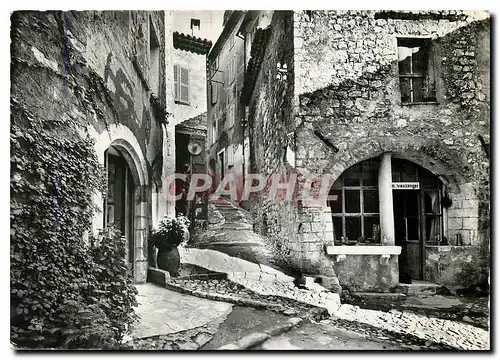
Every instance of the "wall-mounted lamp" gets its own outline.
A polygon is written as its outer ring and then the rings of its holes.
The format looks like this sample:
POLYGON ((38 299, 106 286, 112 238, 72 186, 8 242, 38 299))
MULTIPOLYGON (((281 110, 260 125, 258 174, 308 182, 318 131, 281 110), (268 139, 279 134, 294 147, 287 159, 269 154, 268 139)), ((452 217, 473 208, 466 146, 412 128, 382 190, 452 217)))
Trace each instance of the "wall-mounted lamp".
POLYGON ((288 72, 286 64, 282 64, 278 62, 277 64, 277 68, 278 72, 276 78, 280 81, 286 81, 287 79, 287 72, 288 72))

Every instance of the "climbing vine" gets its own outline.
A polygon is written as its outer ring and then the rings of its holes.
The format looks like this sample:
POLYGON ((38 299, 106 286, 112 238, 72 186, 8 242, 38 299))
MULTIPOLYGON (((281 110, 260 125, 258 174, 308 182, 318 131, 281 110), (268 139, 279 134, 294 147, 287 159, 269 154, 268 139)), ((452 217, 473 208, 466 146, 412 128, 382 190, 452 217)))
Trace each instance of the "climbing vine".
MULTIPOLYGON (((102 94, 105 87, 91 72, 86 78, 91 90, 78 96, 73 91, 79 87, 74 79, 81 80, 90 70, 76 64, 73 50, 69 47, 64 49, 68 73, 59 73, 40 65, 35 67, 25 60, 12 62, 14 74, 30 73, 33 82, 27 85, 14 83, 11 98, 10 150, 11 154, 10 217, 11 341, 21 347, 91 348, 95 347, 116 348, 127 327, 135 318, 133 311, 136 291, 127 273, 124 257, 125 241, 119 234, 105 234, 96 248, 84 239, 91 228, 91 223, 95 210, 94 195, 105 190, 105 173, 99 163, 94 148, 94 140, 87 131, 88 123, 80 117, 73 116, 66 111, 69 99, 76 101, 78 108, 91 117, 93 112, 104 118, 106 114, 97 112, 94 96, 102 94), (46 101, 47 111, 42 111, 26 92, 32 87, 35 94, 38 90, 37 81, 41 78, 53 81, 52 86, 65 84, 65 100, 54 104, 46 101)), ((13 31, 22 34, 18 28, 23 24, 21 19, 33 19, 34 24, 43 22, 28 14, 23 16, 13 16, 13 31)), ((108 93, 96 98, 117 115, 108 93)), ((21 59, 23 54, 17 44, 13 53, 21 59)), ((64 21, 64 15, 56 19, 59 24, 64 21)), ((25 40, 16 39, 16 44, 25 40)))

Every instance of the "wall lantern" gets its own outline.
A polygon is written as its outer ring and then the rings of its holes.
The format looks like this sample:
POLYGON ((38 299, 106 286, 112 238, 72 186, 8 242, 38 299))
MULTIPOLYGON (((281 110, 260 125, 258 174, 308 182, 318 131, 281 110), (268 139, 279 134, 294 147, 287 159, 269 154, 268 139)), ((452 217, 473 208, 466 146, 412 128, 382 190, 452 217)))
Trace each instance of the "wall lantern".
POLYGON ((277 64, 277 68, 278 72, 277 77, 276 75, 277 80, 282 81, 286 81, 287 79, 287 65, 285 64, 281 64, 279 61, 277 64))

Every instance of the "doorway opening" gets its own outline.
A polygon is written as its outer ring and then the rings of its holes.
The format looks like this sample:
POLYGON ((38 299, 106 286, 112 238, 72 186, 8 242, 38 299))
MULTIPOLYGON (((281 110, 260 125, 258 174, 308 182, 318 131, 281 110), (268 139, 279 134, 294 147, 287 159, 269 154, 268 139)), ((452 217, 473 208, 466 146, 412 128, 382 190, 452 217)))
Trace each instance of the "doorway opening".
POLYGON ((409 191, 405 190, 393 190, 393 204, 395 235, 395 244, 402 247, 401 254, 399 258, 399 277, 401 283, 411 283, 411 280, 422 280, 422 246, 419 225, 420 221, 419 212, 419 190, 413 190, 409 191))
POLYGON ((218 153, 219 164, 220 174, 220 179, 218 180, 222 181, 225 175, 225 150, 223 150, 218 153))
POLYGON ((135 186, 132 173, 124 156, 116 149, 111 145, 105 152, 105 166, 107 174, 107 194, 104 199, 103 210, 103 222, 104 228, 112 226, 121 232, 122 236, 126 239, 126 253, 127 271, 132 277, 134 274, 134 260, 135 256, 134 245, 134 194, 135 186))

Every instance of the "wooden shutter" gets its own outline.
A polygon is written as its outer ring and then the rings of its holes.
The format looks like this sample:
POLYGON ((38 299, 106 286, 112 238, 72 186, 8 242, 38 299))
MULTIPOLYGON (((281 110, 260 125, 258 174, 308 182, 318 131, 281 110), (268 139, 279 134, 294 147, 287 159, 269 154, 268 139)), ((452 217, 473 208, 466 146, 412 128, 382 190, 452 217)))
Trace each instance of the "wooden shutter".
POLYGON ((180 101, 183 103, 189 104, 189 70, 181 67, 180 70, 180 77, 179 75, 180 83, 180 101))
POLYGON ((235 119, 235 106, 233 103, 229 108, 229 123, 228 125, 230 129, 233 125, 234 127, 235 119))
POLYGON ((218 95, 217 90, 218 92, 218 88, 217 83, 211 83, 211 100, 212 104, 215 104, 217 101, 218 95))
POLYGON ((237 66, 236 66, 237 64, 236 57, 233 57, 232 64, 233 69, 232 72, 233 77, 232 80, 233 82, 236 78, 236 74, 237 66))
POLYGON ((233 146, 232 144, 228 146, 227 151, 227 165, 229 166, 233 166, 234 164, 234 151, 233 146))
POLYGON ((179 97, 179 67, 176 65, 173 66, 174 70, 174 101, 178 101, 180 100, 179 97))

